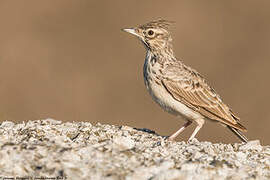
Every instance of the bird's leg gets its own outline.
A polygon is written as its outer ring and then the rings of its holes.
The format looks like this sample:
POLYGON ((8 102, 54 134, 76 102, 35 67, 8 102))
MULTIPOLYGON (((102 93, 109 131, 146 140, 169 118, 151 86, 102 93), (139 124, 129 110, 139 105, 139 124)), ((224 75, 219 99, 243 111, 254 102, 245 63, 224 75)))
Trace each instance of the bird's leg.
POLYGON ((193 123, 191 121, 187 121, 180 129, 169 137, 168 140, 173 140, 187 127, 191 124, 193 123))
POLYGON ((196 135, 203 125, 205 121, 204 119, 197 119, 195 120, 197 124, 197 126, 190 137, 188 141, 192 140, 196 135))

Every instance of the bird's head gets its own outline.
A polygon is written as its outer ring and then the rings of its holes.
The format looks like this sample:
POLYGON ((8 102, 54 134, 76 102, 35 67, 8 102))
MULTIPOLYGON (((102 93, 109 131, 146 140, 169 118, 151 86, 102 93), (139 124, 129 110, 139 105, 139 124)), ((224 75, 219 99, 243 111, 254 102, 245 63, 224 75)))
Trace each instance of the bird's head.
POLYGON ((172 48, 171 43, 172 39, 169 31, 169 27, 172 22, 166 20, 162 20, 160 19, 158 20, 149 22, 149 23, 133 28, 128 28, 123 30, 136 36, 142 41, 146 48, 152 51, 161 51, 167 49, 167 50, 172 48))

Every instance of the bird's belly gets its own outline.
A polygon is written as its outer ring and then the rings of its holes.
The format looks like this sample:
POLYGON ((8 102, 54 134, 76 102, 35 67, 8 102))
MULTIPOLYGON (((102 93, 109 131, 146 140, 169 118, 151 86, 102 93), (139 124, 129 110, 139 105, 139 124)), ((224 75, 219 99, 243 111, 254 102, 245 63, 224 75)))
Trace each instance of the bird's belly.
POLYGON ((182 103, 174 99, 171 95, 163 86, 159 79, 157 78, 159 71, 161 68, 159 63, 151 63, 153 56, 151 56, 150 52, 147 52, 147 55, 145 60, 144 67, 143 71, 145 84, 147 88, 148 91, 152 97, 154 101, 160 105, 164 110, 168 112, 178 116, 182 116, 183 118, 191 120, 196 119, 201 119, 202 117, 203 116, 188 107, 182 103))
POLYGON ((154 82, 148 81, 150 82, 146 83, 147 88, 154 101, 160 105, 164 110, 168 112, 178 116, 182 116, 183 118, 191 120, 204 118, 199 113, 193 110, 182 103, 174 99, 169 93, 163 86, 158 84, 154 82))

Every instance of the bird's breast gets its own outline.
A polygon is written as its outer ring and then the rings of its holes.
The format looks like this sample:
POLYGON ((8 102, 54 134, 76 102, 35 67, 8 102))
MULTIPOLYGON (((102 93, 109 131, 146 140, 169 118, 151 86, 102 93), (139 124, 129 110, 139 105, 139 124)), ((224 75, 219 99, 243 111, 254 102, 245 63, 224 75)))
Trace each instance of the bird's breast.
POLYGON ((144 80, 147 89, 154 101, 160 105, 164 110, 175 115, 179 115, 185 118, 190 119, 197 119, 201 117, 198 113, 194 111, 182 103, 174 99, 171 95, 164 87, 162 83, 162 65, 157 62, 157 60, 154 60, 152 56, 148 53, 147 54, 145 61, 143 70, 144 80))
POLYGON ((161 71, 161 66, 154 58, 156 58, 152 56, 148 53, 145 60, 143 71, 145 85, 149 93, 155 102, 159 104, 163 109, 173 114, 177 114, 177 112, 175 110, 171 105, 170 101, 174 100, 173 99, 163 86, 161 81, 162 76, 161 71))

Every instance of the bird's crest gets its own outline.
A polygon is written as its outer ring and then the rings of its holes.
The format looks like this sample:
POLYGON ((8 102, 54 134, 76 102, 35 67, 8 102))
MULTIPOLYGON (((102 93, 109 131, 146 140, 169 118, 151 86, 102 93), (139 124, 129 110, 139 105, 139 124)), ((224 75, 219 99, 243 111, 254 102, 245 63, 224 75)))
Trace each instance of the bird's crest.
POLYGON ((144 29, 153 28, 162 28, 168 30, 171 24, 175 22, 171 21, 170 21, 162 19, 157 19, 159 20, 155 20, 148 23, 140 26, 140 28, 144 29))

